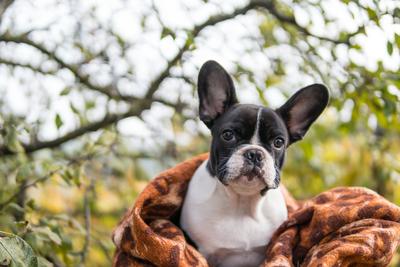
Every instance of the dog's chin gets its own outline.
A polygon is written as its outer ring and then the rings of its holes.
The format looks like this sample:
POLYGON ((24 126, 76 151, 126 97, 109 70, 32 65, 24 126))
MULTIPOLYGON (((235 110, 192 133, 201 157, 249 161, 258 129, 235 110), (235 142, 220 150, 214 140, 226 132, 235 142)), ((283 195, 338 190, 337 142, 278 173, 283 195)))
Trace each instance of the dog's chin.
POLYGON ((252 195, 260 193, 264 188, 268 187, 265 181, 262 177, 253 176, 246 174, 247 175, 242 175, 228 182, 228 186, 234 191, 238 194, 243 195, 252 195))
POLYGON ((278 185, 274 182, 274 179, 273 175, 268 175, 264 173, 255 172, 251 171, 251 172, 241 172, 237 177, 232 178, 225 182, 224 184, 229 187, 235 192, 240 195, 252 195, 259 194, 264 195, 267 190, 277 188, 278 185))

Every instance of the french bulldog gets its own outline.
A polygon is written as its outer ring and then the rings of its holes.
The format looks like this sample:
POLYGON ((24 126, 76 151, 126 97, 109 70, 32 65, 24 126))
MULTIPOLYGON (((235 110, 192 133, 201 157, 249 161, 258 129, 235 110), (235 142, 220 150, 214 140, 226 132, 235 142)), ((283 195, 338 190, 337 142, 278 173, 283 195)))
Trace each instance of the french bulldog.
POLYGON ((198 168, 190 181, 181 212, 180 223, 181 227, 195 244, 201 254, 205 256, 211 267, 230 267, 259 266, 264 260, 267 246, 274 232, 287 218, 287 210, 283 194, 280 188, 280 174, 284 161, 286 149, 293 143, 302 139, 310 126, 322 112, 327 105, 329 96, 327 88, 320 84, 313 84, 299 90, 284 104, 277 109, 251 104, 239 104, 236 96, 234 84, 230 76, 221 65, 214 61, 208 61, 201 67, 198 78, 199 113, 201 121, 211 130, 212 139, 209 159, 198 168))

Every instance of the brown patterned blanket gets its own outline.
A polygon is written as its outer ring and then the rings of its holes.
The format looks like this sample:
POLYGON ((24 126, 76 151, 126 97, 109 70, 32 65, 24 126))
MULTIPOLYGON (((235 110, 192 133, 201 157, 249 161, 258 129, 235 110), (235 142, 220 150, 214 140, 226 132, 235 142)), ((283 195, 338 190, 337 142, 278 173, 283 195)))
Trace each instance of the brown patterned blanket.
MULTIPOLYGON (((309 200, 299 203, 294 200, 287 191, 283 188, 290 218, 277 230, 266 251, 266 259, 261 266, 314 266, 318 267, 339 266, 388 266, 400 242, 400 208, 372 191, 364 188, 342 187, 327 191, 309 200)), ((137 199, 133 207, 127 212, 118 226, 113 233, 113 240, 117 248, 114 258, 113 266, 123 267, 134 266, 160 266, 164 267, 182 266, 208 266, 206 260, 195 248, 178 227, 180 208, 182 204, 189 181, 197 167, 207 158, 207 153, 188 160, 162 173, 149 184, 137 199)))

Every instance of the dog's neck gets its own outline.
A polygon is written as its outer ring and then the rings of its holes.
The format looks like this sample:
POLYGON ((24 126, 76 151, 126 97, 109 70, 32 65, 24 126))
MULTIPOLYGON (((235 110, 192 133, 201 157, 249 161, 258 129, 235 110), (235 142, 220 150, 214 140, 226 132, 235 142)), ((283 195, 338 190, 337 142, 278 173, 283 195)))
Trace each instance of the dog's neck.
POLYGON ((199 168, 194 175, 200 175, 203 182, 207 184, 205 187, 201 186, 198 187, 210 190, 208 194, 210 198, 215 198, 215 203, 228 212, 235 215, 242 216, 249 216, 255 219, 257 219, 258 214, 260 214, 261 204, 266 199, 266 195, 263 196, 258 193, 254 193, 247 195, 239 194, 233 190, 231 186, 222 184, 219 179, 211 174, 210 173, 207 167, 207 162, 204 162, 199 168), (214 188, 214 191, 209 189, 214 188))
POLYGON ((247 195, 238 194, 228 186, 223 185, 216 177, 212 177, 212 179, 216 179, 217 183, 217 193, 225 203, 224 204, 229 206, 231 212, 236 214, 239 216, 249 216, 257 220, 257 213, 258 215, 260 210, 262 201, 264 200, 265 196, 262 196, 258 193, 247 195))

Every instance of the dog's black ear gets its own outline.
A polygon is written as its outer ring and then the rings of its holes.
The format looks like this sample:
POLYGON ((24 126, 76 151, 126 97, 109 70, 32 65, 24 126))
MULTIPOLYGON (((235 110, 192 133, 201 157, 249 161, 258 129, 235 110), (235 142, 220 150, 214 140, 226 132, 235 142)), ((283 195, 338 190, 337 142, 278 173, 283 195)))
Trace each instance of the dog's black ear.
POLYGON ((206 124, 208 128, 211 128, 215 119, 226 111, 231 106, 238 102, 236 97, 234 85, 232 79, 222 66, 216 62, 211 60, 204 63, 200 70, 198 78, 199 111, 200 119, 206 124))
POLYGON ((329 95, 327 88, 321 84, 314 84, 301 89, 296 93, 283 105, 277 111, 283 119, 289 132, 290 142, 288 143, 292 143, 302 139, 310 126, 318 117, 322 112, 328 103, 329 95))

